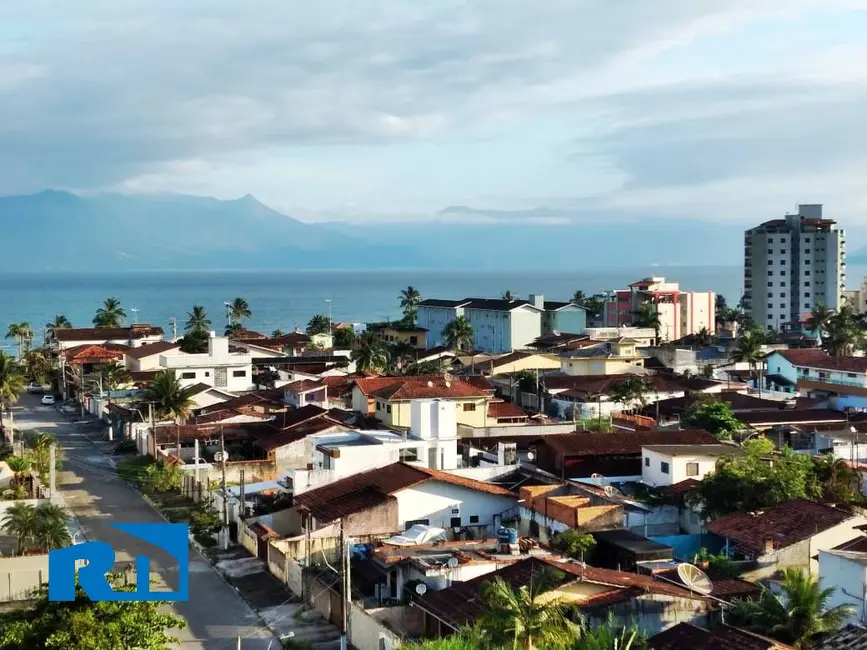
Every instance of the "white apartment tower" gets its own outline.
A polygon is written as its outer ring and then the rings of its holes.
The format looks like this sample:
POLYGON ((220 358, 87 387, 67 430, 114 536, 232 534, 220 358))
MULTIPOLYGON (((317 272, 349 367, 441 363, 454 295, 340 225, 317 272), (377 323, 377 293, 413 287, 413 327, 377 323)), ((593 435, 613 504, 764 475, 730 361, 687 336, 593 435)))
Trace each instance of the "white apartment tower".
POLYGON ((823 206, 819 204, 799 205, 798 214, 787 214, 784 218, 772 220, 745 231, 744 310, 760 325, 775 330, 788 323, 795 323, 819 303, 836 310, 841 304, 841 294, 845 287, 845 231, 838 228, 835 221, 823 218, 823 206))

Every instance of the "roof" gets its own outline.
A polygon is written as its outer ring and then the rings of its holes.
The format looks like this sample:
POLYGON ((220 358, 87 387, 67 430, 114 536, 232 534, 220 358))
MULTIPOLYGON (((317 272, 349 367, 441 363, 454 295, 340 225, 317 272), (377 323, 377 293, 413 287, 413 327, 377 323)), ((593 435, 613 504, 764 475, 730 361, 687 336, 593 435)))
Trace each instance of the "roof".
POLYGON ((463 305, 467 301, 465 300, 432 299, 423 299, 418 306, 453 308, 463 305))
POLYGON ((545 311, 556 311, 568 307, 574 307, 586 311, 586 308, 576 304, 573 302, 545 301, 543 302, 545 311))
POLYGON ((642 448, 661 454, 671 456, 688 455, 730 456, 743 454, 743 451, 738 445, 718 444, 694 445, 685 444, 685 445, 674 444, 652 445, 647 445, 642 448))
POLYGON ((303 379, 286 384, 281 387, 285 390, 289 390, 298 394, 311 391, 318 390, 327 386, 327 384, 321 381, 316 381, 308 379, 303 379))
MULTIPOLYGON (((784 405, 778 400, 763 399, 754 396, 733 391, 724 391, 717 394, 712 394, 709 399, 704 395, 703 400, 727 402, 734 412, 765 410, 782 410, 784 405)), ((692 395, 665 399, 643 409, 646 414, 655 414, 658 406, 659 413, 668 414, 680 414, 702 398, 692 395)))
POLYGON ((513 403, 505 402, 489 402, 487 412, 487 417, 496 419, 515 418, 526 418, 530 417, 527 413, 513 403))
POLYGON ((750 425, 769 424, 782 424, 828 422, 846 422, 846 414, 842 412, 828 409, 807 409, 803 410, 793 409, 773 409, 775 410, 743 412, 737 415, 738 420, 750 425))
POLYGON ((669 558, 673 557, 673 552, 671 547, 652 540, 648 538, 625 529, 616 529, 612 530, 596 532, 593 536, 598 540, 635 553, 660 552, 669 552, 669 558))
MULTIPOLYGON (((833 548, 833 550, 867 553, 867 536, 864 536, 845 542, 833 548)), ((863 526, 858 528, 863 530, 863 526)))
MULTIPOLYGON (((564 390, 575 391, 576 396, 580 394, 590 395, 607 394, 615 383, 637 376, 633 374, 614 374, 610 375, 546 375, 541 382, 547 391, 556 390, 564 390)), ((641 376, 652 385, 654 390, 658 392, 684 392, 685 388, 682 382, 678 379, 658 375, 641 376)))
POLYGON ((766 539, 773 540, 774 549, 785 548, 834 527, 853 517, 852 513, 827 505, 804 499, 794 499, 777 506, 753 513, 745 512, 732 513, 716 519, 705 526, 708 531, 735 541, 741 548, 754 553, 762 553, 766 539))
POLYGON ((837 632, 836 632, 814 647, 814 650, 867 650, 867 629, 853 625, 848 625, 837 632))
POLYGON ((650 638, 647 646, 652 650, 767 650, 786 649, 792 647, 774 640, 734 627, 723 625, 711 631, 689 623, 680 623, 650 638))
POLYGON ((398 377, 388 376, 364 378, 359 378, 355 379, 355 384, 364 394, 368 395, 379 390, 390 386, 399 382, 411 380, 428 380, 441 379, 441 377, 434 375, 420 375, 413 377, 398 377))
POLYGON ((823 350, 819 349, 789 349, 787 350, 776 350, 769 353, 766 357, 778 354, 794 365, 808 366, 817 363, 824 363, 832 358, 823 350))
POLYGON ((277 429, 274 425, 279 421, 279 417, 267 423, 268 426, 258 427, 250 431, 256 439, 256 446, 267 451, 272 451, 286 445, 291 444, 312 435, 319 434, 334 428, 346 429, 340 421, 328 417, 323 414, 299 423, 289 428, 277 429))
POLYGON ((137 324, 131 327, 121 328, 67 328, 57 329, 54 333, 55 339, 62 342, 73 341, 88 341, 97 340, 136 339, 163 334, 163 328, 144 324, 137 324))
POLYGON ((146 357, 165 352, 169 350, 177 349, 180 347, 178 344, 165 341, 161 341, 132 348, 125 351, 125 355, 131 358, 138 359, 142 359, 146 357))
POLYGON ((467 383, 457 379, 447 381, 440 377, 434 379, 402 378, 392 378, 392 384, 373 391, 373 395, 390 401, 401 400, 442 398, 447 399, 483 397, 490 397, 489 391, 477 388, 467 383))
POLYGON ((460 380, 479 389, 491 392, 495 390, 495 387, 488 378, 482 375, 465 375, 460 377, 460 380))
POLYGON ((467 309, 474 309, 494 311, 511 311, 520 307, 527 306, 539 311, 541 310, 525 300, 510 300, 482 298, 467 298, 462 306, 467 309))
POLYGON ((221 430, 225 441, 246 440, 249 436, 247 432, 242 426, 234 425, 202 424, 188 424, 182 425, 172 424, 156 425, 154 439, 157 444, 170 444, 179 440, 183 442, 197 439, 220 438, 221 430))
POLYGON ((447 472, 414 466, 398 462, 384 467, 353 475, 299 495, 295 499, 295 504, 307 508, 318 521, 325 523, 382 504, 391 496, 397 492, 430 481, 438 481, 498 496, 516 497, 513 493, 499 486, 451 474, 447 472))
POLYGON ((581 432, 543 436, 537 439, 537 444, 543 444, 560 454, 571 456, 588 456, 618 454, 641 455, 642 446, 657 445, 717 445, 719 441, 715 436, 703 430, 656 430, 654 431, 618 431, 607 433, 581 432))
MULTIPOLYGON (((725 600, 731 600, 750 597, 756 595, 761 591, 761 587, 754 583, 738 578, 728 577, 721 573, 709 568, 705 571, 711 581, 713 586, 712 593, 713 597, 725 600)), ((654 573, 657 577, 664 578, 679 583, 683 584, 676 568, 654 573)))
MULTIPOLYGON (((220 403, 207 406, 201 409, 200 413, 208 413, 217 410, 262 404, 272 404, 282 406, 286 406, 270 395, 265 394, 249 393, 232 398, 220 403)), ((206 390, 221 390, 210 386, 198 391, 203 392, 206 390)), ((194 385, 197 387, 207 386, 202 383, 194 385)))
POLYGON ((85 344, 66 349, 62 353, 65 358, 67 363, 72 364, 97 363, 103 363, 122 359, 128 347, 115 344, 85 344))

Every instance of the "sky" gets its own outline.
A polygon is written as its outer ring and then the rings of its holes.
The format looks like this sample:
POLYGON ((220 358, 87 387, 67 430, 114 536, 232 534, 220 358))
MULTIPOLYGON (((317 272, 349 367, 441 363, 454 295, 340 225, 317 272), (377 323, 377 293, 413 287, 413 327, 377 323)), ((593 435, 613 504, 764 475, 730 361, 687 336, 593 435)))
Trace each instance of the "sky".
POLYGON ((0 4, 0 195, 21 194, 52 188, 82 192, 187 193, 232 198, 251 193, 270 206, 307 221, 440 220, 463 211, 440 212, 452 205, 551 224, 564 220, 695 218, 749 223, 777 217, 801 203, 825 203, 828 216, 867 227, 867 0, 401 0, 256 1, 218 0, 3 0, 0 4))

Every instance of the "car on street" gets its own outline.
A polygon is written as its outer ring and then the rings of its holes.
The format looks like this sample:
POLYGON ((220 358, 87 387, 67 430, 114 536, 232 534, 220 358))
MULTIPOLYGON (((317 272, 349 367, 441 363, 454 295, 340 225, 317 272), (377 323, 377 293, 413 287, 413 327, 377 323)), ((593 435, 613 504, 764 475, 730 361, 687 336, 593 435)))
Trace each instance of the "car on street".
POLYGON ((34 382, 30 382, 27 387, 27 392, 33 394, 40 394, 45 392, 45 387, 41 384, 34 382))
POLYGON ((55 396, 50 394, 47 394, 42 397, 41 402, 44 405, 54 405, 56 402, 55 396))

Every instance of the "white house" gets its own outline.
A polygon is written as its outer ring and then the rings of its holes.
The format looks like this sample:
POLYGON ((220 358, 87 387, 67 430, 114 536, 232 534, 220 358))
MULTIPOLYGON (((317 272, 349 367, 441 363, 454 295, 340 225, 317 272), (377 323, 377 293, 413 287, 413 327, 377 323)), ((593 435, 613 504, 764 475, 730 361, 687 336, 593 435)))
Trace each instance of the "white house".
POLYGON ((688 479, 701 480, 715 469, 717 460, 722 457, 739 455, 743 453, 739 446, 723 444, 713 445, 655 445, 642 447, 642 482, 653 487, 674 485, 688 479))
POLYGON ((74 328, 58 329, 53 332, 57 349, 62 351, 70 348, 85 345, 103 345, 107 343, 135 347, 163 341, 164 331, 161 327, 144 324, 135 324, 129 327, 107 328, 74 328))
POLYGON ((463 315, 470 323, 473 330, 473 347, 477 350, 492 353, 504 353, 527 347, 542 334, 542 316, 545 312, 544 308, 523 300, 513 300, 468 298, 461 301, 432 299, 424 300, 419 304, 417 321, 419 326, 428 330, 427 346, 432 347, 443 345, 445 341, 443 331, 447 325, 463 315))
POLYGON ((252 375, 252 357, 248 354, 230 353, 229 348, 229 339, 225 337, 218 337, 212 332, 209 340, 207 353, 199 354, 176 353, 172 354, 161 354, 159 360, 159 368, 173 370, 183 386, 189 386, 197 384, 205 384, 234 393, 254 390, 255 386, 252 375))
POLYGON ((299 408, 312 404, 326 409, 328 404, 327 389, 327 385, 323 382, 311 379, 300 379, 283 385, 283 401, 291 406, 299 408))
POLYGON ((863 626, 867 626, 867 544, 867 537, 862 537, 833 549, 819 551, 819 577, 822 588, 835 587, 827 605, 829 609, 843 605, 855 607, 855 613, 847 618, 846 623, 863 626))

